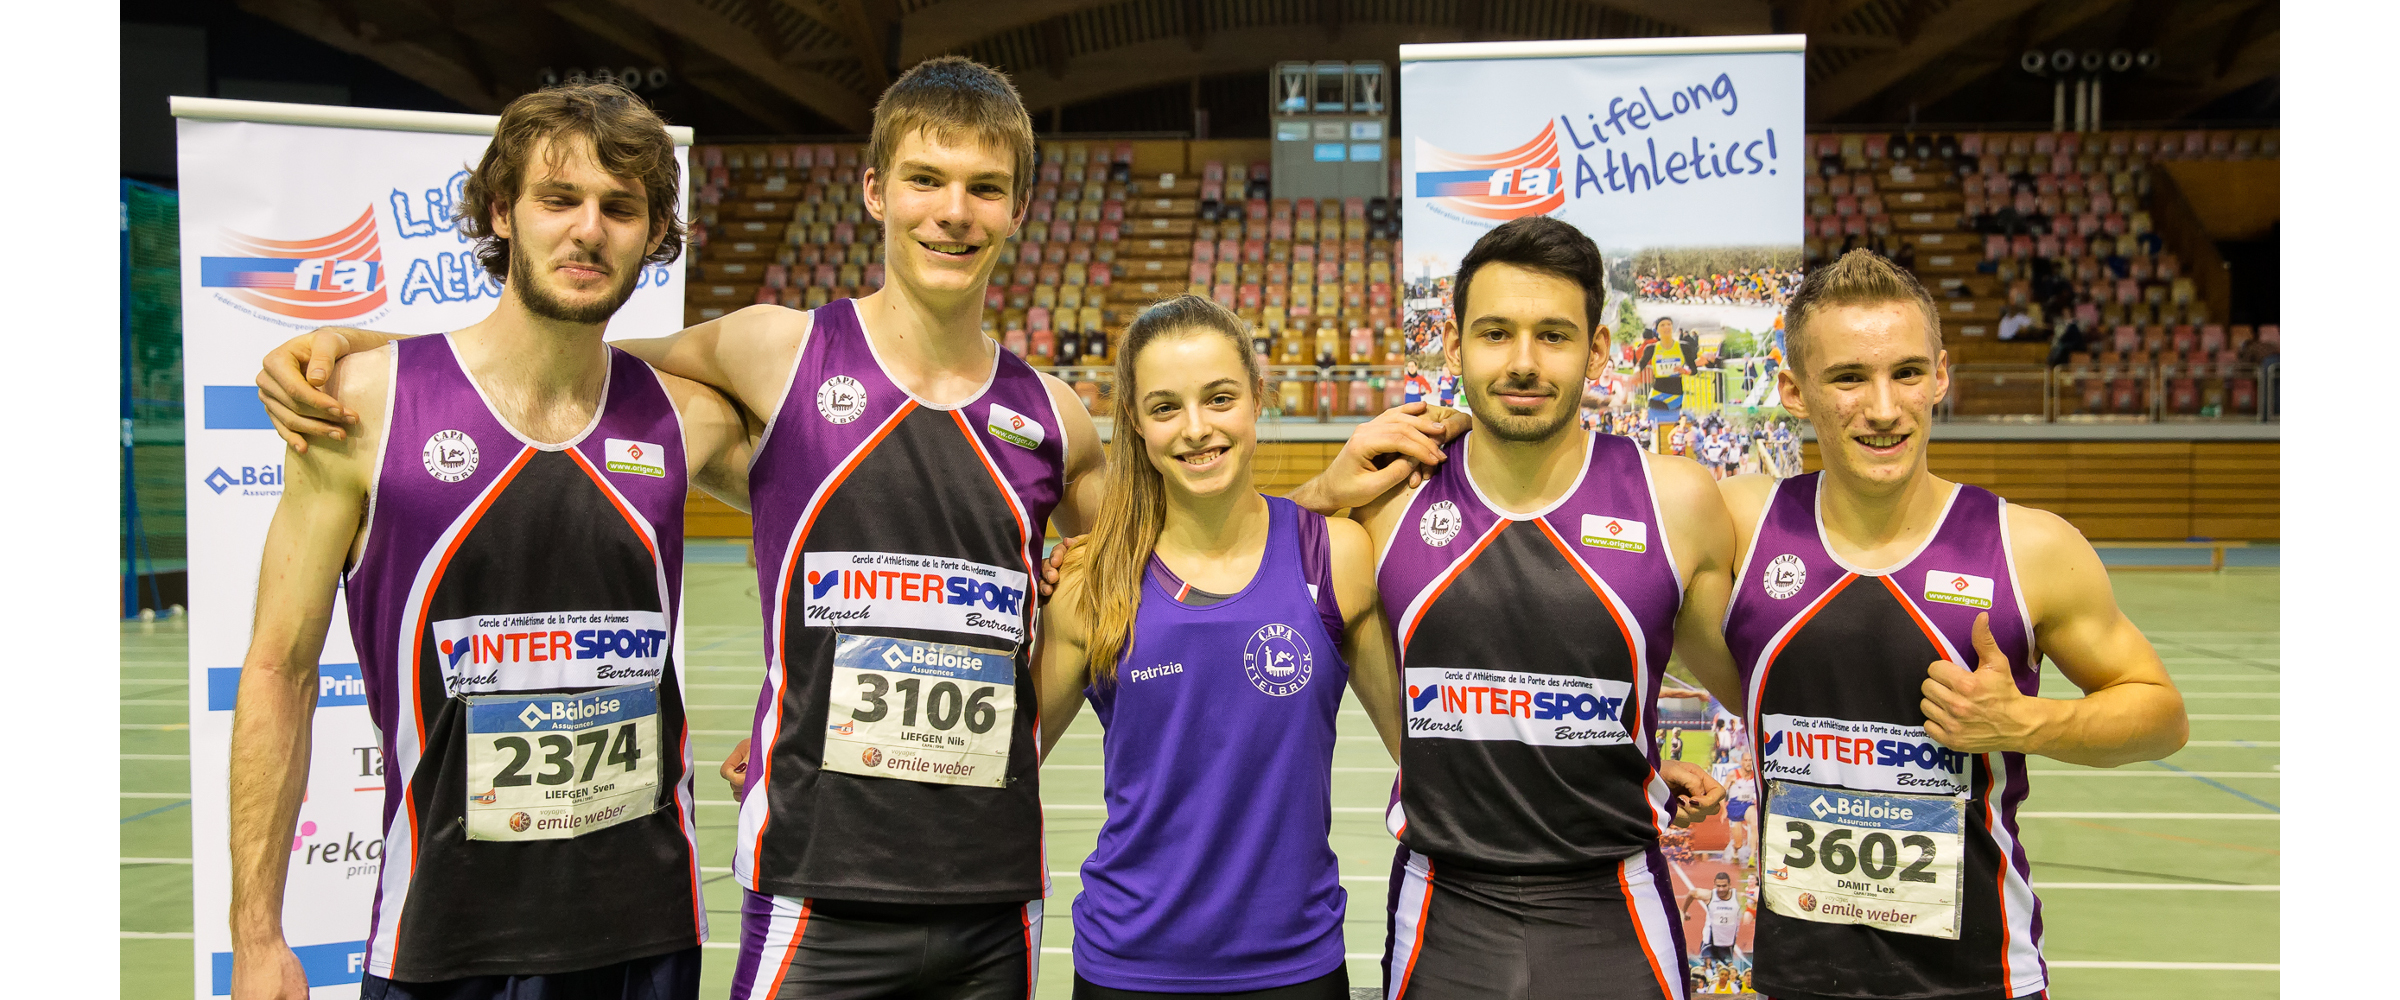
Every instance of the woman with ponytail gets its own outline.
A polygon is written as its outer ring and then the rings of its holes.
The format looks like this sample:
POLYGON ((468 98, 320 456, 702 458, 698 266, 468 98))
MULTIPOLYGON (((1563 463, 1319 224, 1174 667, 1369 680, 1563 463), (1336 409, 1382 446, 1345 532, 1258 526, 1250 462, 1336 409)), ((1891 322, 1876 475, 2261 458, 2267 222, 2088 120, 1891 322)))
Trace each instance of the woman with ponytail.
POLYGON ((1046 613, 1038 682, 1045 756, 1088 697, 1104 726, 1106 818, 1073 909, 1077 1000, 1238 994, 1274 1000, 1348 1000, 1342 925, 1346 898, 1330 844, 1330 770, 1343 685, 1353 689, 1396 758, 1402 706, 1367 533, 1353 521, 1323 517, 1254 489, 1253 460, 1265 385, 1242 320, 1210 300, 1188 295, 1151 307, 1132 323, 1118 352, 1106 495, 1095 530, 1076 547, 1046 613))

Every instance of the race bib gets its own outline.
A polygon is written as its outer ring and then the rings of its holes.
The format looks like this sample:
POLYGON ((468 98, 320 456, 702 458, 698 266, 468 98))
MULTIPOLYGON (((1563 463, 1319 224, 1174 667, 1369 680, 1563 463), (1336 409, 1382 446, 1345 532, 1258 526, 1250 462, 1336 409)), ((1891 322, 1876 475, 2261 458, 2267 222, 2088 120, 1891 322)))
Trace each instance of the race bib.
POLYGON ((576 694, 468 696, 466 741, 467 829, 469 840, 517 841, 573 838, 648 815, 658 807, 657 787, 660 734, 656 683, 623 686, 576 694))
POLYGON ((1959 938, 1965 797, 1881 792, 1872 793, 1778 781, 1771 781, 1762 838, 1766 848, 1761 886, 1768 907, 1782 916, 1819 922, 1862 925, 1886 931, 1955 940, 1959 938))
POLYGON ((950 644, 844 633, 837 636, 826 725, 824 770, 932 783, 1002 787, 1006 781, 1015 710, 1014 659, 1010 654, 950 644))

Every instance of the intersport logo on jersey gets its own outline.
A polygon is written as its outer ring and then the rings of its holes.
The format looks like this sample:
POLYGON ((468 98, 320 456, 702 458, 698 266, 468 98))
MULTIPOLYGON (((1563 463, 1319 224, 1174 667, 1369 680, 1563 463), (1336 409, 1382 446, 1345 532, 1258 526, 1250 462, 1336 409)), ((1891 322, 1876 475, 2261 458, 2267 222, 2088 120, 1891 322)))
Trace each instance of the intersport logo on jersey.
POLYGON ((1630 744, 1633 740, 1621 720, 1625 701, 1632 691, 1629 683, 1589 677, 1461 668, 1407 668, 1406 675, 1409 737, 1512 741, 1537 746, 1588 746, 1630 744))
POLYGON ((434 622, 433 631, 446 689, 451 696, 518 690, 611 686, 652 681, 663 677, 669 628, 665 614, 653 611, 568 611, 468 617, 434 622))
POLYGON ((1767 715, 1762 718, 1759 761, 1764 776, 1869 791, 1960 794, 1970 791, 1969 755, 1949 750, 1932 741, 1922 727, 1789 715, 1767 715))
POLYGON ((804 625, 818 627, 898 627, 983 635, 1018 642, 1023 640, 1028 578, 1024 572, 947 557, 885 552, 806 552, 797 586, 804 625))

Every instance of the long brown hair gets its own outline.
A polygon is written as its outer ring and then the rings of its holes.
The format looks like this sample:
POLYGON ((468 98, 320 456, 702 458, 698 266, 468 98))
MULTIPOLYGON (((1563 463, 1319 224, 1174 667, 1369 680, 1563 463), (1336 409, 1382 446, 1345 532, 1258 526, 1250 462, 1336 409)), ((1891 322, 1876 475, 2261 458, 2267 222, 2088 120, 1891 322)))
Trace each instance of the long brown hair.
POLYGON ((1207 298, 1187 294, 1152 306, 1135 317, 1118 349, 1112 406, 1113 428, 1108 448, 1108 488, 1102 500, 1097 525, 1082 545, 1089 550, 1075 604, 1086 625, 1085 650, 1097 684, 1114 683, 1118 662, 1129 649, 1146 568, 1164 525, 1165 493, 1162 474, 1150 462, 1138 424, 1141 393, 1135 383, 1136 361, 1144 349, 1162 338, 1212 331, 1231 340, 1243 362, 1254 398, 1260 390, 1261 374, 1244 322, 1231 311, 1207 298))

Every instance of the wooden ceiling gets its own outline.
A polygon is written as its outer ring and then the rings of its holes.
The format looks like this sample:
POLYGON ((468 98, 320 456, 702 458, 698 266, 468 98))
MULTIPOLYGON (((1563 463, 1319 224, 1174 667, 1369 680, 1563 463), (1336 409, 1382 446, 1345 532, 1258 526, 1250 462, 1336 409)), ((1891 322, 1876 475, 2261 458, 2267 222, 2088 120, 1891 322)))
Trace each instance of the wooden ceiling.
POLYGON ((875 98, 898 70, 935 54, 962 53, 1008 70, 1035 112, 1186 79, 1267 70, 1280 60, 1396 59, 1396 45, 1420 42, 1801 32, 1809 35, 1808 102, 1812 126, 1922 120, 1942 123, 2046 119, 2051 84, 2017 68, 2027 49, 2156 50, 2156 70, 2111 81, 2108 112, 2113 120, 2170 121, 2278 74, 2280 16, 2271 0, 1191 0, 238 0, 241 9, 387 67, 477 111, 497 112, 510 98, 540 87, 545 69, 659 66, 724 131, 775 134, 864 133, 875 98))

